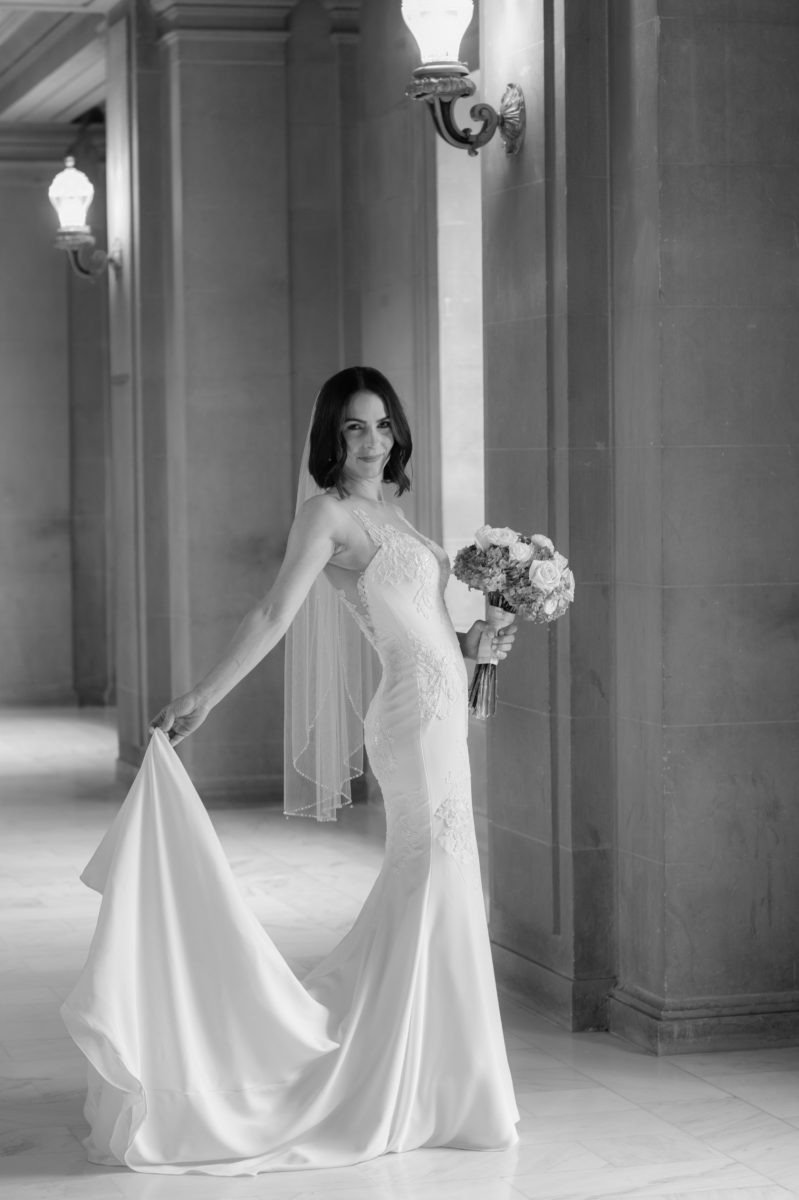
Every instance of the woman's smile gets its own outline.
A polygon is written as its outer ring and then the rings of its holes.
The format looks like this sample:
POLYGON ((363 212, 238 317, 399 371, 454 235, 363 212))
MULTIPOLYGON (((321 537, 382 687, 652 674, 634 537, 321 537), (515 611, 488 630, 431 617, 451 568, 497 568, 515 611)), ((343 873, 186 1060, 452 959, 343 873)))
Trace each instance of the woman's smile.
POLYGON ((384 401, 377 394, 367 391, 361 391, 352 396, 345 411, 341 426, 341 433, 347 452, 347 458, 343 473, 344 477, 349 479, 349 486, 358 479, 366 487, 371 498, 379 500, 382 477, 394 443, 394 435, 384 401))

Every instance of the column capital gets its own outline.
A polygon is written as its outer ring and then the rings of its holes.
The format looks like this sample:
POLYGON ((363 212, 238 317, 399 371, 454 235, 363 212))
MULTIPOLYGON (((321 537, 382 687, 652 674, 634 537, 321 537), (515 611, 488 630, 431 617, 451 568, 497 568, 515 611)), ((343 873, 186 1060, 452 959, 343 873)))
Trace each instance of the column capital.
POLYGON ((287 34, 291 15, 298 0, 149 0, 150 7, 156 19, 160 34, 180 31, 215 32, 230 31, 287 34))

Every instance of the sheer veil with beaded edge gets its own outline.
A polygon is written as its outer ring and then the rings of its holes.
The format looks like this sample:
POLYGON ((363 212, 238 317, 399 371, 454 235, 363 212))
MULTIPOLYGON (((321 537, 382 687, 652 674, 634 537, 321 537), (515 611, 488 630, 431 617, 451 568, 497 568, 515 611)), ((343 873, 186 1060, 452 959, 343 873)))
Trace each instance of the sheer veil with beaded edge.
MULTIPOLYGON (((323 572, 316 579, 294 619, 285 639, 284 697, 284 813, 309 817, 322 821, 335 819, 338 808, 351 803, 351 781, 363 774, 364 717, 375 691, 378 668, 374 652, 345 605, 341 603, 335 589, 323 572)), ((295 515, 310 497, 324 494, 309 472, 310 438, 317 404, 313 408, 300 463, 295 515)))

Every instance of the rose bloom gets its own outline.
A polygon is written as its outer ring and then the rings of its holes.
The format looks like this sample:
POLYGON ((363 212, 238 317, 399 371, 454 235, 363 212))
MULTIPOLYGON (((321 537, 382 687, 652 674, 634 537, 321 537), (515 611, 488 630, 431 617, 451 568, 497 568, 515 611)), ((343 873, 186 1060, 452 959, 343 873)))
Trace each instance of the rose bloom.
POLYGON ((525 564, 531 561, 533 557, 533 549, 531 545, 522 541, 518 541, 511 544, 508 548, 509 560, 514 563, 525 564))
POLYGON ((475 543, 483 550, 487 550, 491 545, 508 547, 518 541, 519 534, 507 527, 492 527, 487 524, 480 527, 475 534, 475 543))
POLYGON ((562 576, 568 565, 568 559, 555 550, 552 561, 557 566, 562 576))
POLYGON ((517 542, 519 538, 519 534, 508 527, 494 527, 491 531, 491 540, 494 545, 504 547, 509 547, 517 542))
POLYGON ((561 580, 561 572, 553 560, 535 560, 531 565, 529 571, 529 578, 532 585, 543 593, 547 595, 558 587, 561 580))
POLYGON ((550 553, 554 553, 554 544, 549 538, 541 534, 532 535, 532 544, 539 548, 547 550, 550 553))
POLYGON ((482 550, 487 550, 491 544, 491 540, 490 535, 492 531, 490 525, 484 524, 475 533, 475 544, 482 550))
POLYGON ((551 594, 544 599, 542 606, 543 610, 546 615, 551 615, 556 611, 558 604, 557 598, 551 594))

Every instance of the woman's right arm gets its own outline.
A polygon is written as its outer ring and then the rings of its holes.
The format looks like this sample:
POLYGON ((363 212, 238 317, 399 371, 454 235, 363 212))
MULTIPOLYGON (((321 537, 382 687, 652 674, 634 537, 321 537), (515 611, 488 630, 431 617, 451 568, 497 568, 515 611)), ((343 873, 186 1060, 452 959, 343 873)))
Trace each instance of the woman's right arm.
POLYGON ((337 502, 330 497, 320 496, 307 501, 296 516, 290 531, 285 556, 277 577, 268 594, 247 613, 220 659, 191 691, 171 702, 151 721, 151 728, 160 728, 169 735, 172 744, 176 744, 200 725, 212 708, 248 674, 284 636, 316 578, 346 537, 337 502))

